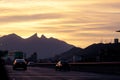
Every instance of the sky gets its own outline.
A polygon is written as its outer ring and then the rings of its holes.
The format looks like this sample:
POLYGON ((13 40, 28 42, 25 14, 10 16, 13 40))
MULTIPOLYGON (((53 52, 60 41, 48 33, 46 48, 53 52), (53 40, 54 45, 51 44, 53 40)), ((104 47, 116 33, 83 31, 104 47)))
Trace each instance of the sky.
POLYGON ((37 33, 39 37, 43 34, 47 37, 47 38, 52 37, 62 40, 70 44, 74 45, 78 47, 84 48, 94 43, 99 43, 101 42, 106 43, 113 42, 115 37, 116 38, 120 38, 120 34, 119 32, 115 32, 116 30, 120 30, 120 0, 0 0, 0 36, 7 35, 13 33, 14 33, 24 38, 28 38, 29 37, 35 33, 37 33))

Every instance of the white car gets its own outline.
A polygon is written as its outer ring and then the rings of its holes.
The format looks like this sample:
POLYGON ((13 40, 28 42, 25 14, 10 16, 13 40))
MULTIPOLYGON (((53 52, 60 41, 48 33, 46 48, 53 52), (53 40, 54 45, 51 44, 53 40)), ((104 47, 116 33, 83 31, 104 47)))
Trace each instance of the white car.
POLYGON ((27 66, 28 64, 28 66, 32 66, 36 63, 32 62, 28 62, 27 66))

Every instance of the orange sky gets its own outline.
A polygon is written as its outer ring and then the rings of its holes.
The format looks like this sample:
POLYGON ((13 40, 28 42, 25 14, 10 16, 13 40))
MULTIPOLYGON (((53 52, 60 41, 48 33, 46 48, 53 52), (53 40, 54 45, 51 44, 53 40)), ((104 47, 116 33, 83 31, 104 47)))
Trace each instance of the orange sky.
POLYGON ((37 32, 39 37, 43 34, 49 38, 50 37, 54 37, 65 41, 70 44, 72 44, 76 46, 84 48, 93 43, 105 42, 113 42, 114 37, 120 37, 120 33, 116 33, 115 31, 120 29, 119 22, 120 24, 120 0, 0 0, 0 36, 6 35, 8 34, 15 33, 20 36, 24 38, 28 37, 37 32))

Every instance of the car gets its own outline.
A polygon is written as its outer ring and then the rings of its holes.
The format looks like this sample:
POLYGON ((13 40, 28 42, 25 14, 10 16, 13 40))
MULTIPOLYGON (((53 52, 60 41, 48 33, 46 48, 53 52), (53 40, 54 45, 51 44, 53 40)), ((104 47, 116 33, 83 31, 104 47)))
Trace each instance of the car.
POLYGON ((30 61, 30 62, 27 63, 28 66, 34 66, 35 63, 30 61))
POLYGON ((55 66, 55 70, 58 71, 70 71, 70 66, 68 62, 62 61, 58 61, 55 66))
POLYGON ((27 61, 26 63, 25 59, 15 59, 13 63, 13 70, 20 69, 28 70, 27 69, 27 61))

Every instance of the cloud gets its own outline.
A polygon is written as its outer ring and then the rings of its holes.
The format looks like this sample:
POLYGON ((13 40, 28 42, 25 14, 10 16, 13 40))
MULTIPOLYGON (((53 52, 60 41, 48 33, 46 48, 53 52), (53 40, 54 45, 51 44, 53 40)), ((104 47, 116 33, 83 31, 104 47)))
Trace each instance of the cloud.
POLYGON ((120 1, 118 0, 116 1, 109 2, 103 3, 99 3, 93 5, 97 7, 109 8, 120 9, 120 1))
POLYGON ((1 16, 0 19, 0 23, 4 23, 15 22, 20 22, 29 21, 40 20, 51 19, 55 19, 62 18, 62 15, 61 14, 53 13, 43 13, 45 14, 40 14, 26 15, 21 15, 7 16, 1 16))
POLYGON ((54 34, 58 33, 62 34, 60 33, 64 34, 73 33, 77 31, 78 30, 73 29, 75 28, 68 29, 65 27, 33 27, 32 29, 36 31, 43 32, 54 33, 54 34))
POLYGON ((81 46, 79 45, 85 46, 89 44, 90 43, 99 42, 101 37, 103 37, 109 39, 114 37, 113 34, 116 30, 119 30, 120 16, 120 0, 111 0, 107 1, 103 0, 59 0, 22 0, 18 1, 14 0, 10 0, 12 1, 6 0, 2 2, 4 3, 0 3, 0 12, 1 10, 0 19, 0 24, 1 26, 0 28, 3 31, 2 33, 13 32, 25 35, 24 33, 28 32, 30 34, 27 34, 27 35, 31 34, 35 32, 37 32, 40 34, 48 34, 48 36, 53 35, 58 38, 62 40, 66 40, 66 42, 75 43, 73 44, 81 46), (1 28, 2 27, 4 27, 6 28, 1 28))

